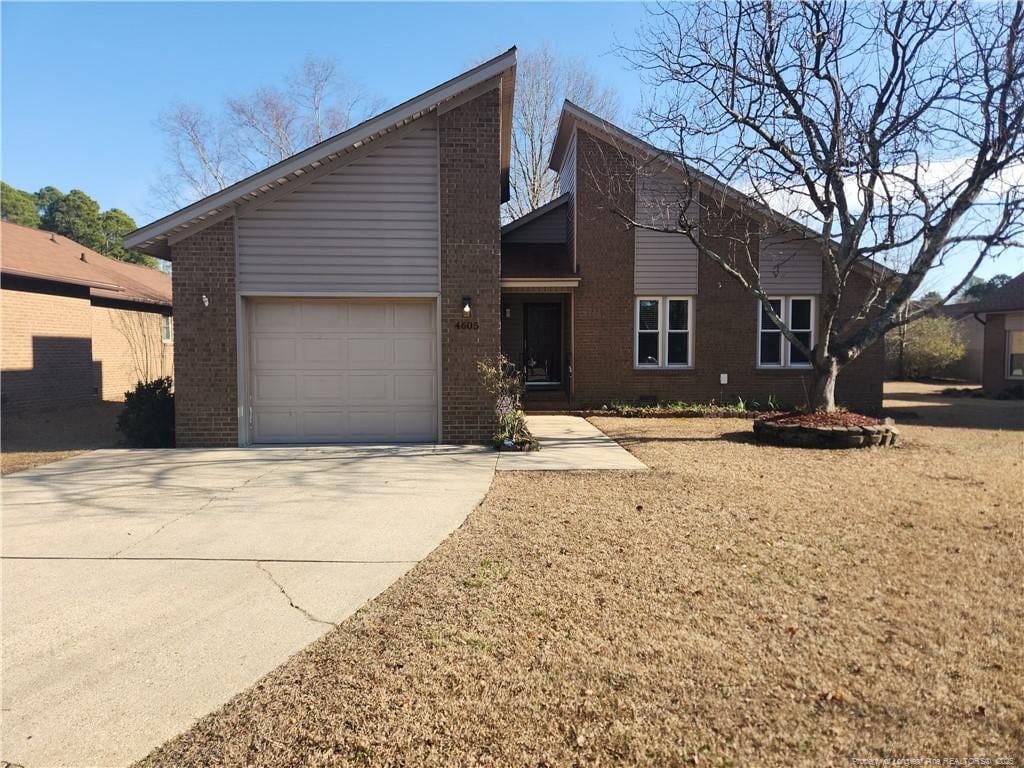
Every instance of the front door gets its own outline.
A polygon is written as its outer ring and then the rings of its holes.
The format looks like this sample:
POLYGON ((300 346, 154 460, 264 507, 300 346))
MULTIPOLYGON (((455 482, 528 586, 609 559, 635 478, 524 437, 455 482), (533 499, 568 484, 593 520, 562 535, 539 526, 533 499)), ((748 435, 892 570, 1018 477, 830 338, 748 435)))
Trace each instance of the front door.
POLYGON ((561 371, 562 359, 561 340, 562 328, 561 307, 560 303, 524 303, 524 312, 523 366, 527 385, 552 385, 561 383, 561 371))

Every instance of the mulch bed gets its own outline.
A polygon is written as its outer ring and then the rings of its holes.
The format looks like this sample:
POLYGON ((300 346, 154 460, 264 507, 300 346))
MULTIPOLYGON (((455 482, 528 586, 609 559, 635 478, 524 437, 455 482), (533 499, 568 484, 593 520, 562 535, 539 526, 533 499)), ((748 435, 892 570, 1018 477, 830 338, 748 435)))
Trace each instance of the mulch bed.
POLYGON ((876 426, 883 423, 880 419, 856 413, 845 411, 829 412, 812 412, 808 413, 796 411, 791 412, 760 414, 757 420, 768 421, 779 424, 794 425, 813 427, 835 426, 844 427, 855 427, 876 426))

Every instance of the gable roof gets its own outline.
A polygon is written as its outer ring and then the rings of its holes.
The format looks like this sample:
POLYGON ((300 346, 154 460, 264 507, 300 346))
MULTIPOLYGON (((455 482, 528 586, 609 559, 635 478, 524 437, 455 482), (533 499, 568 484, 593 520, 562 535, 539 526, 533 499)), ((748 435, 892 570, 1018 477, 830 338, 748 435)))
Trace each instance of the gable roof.
POLYGON ((561 206, 567 205, 570 197, 568 192, 508 223, 501 227, 501 235, 504 236, 541 217, 561 206))
MULTIPOLYGON (((665 169, 678 171, 694 176, 698 182, 732 198, 744 201, 767 217, 784 224, 786 229, 798 232, 807 238, 822 239, 821 233, 784 214, 752 198, 736 188, 724 183, 681 161, 661 149, 567 100, 563 105, 549 161, 549 167, 556 172, 560 171, 575 128, 579 125, 593 129, 607 136, 618 146, 634 154, 644 155, 663 164, 665 169)), ((893 270, 874 260, 865 260, 854 265, 862 272, 878 273, 883 277, 897 277, 893 270)), ((830 239, 831 244, 839 245, 830 239)))
POLYGON ((133 232, 125 238, 125 246, 169 260, 170 243, 229 216, 234 207, 296 181, 306 174, 325 165, 341 161, 351 152, 400 128, 450 102, 466 92, 499 79, 501 106, 500 159, 501 167, 501 201, 509 199, 509 171, 511 151, 511 115, 515 83, 516 47, 399 105, 319 143, 133 232))
POLYGON ((72 240, 56 234, 4 221, 0 223, 0 272, 7 275, 89 287, 91 296, 170 307, 172 303, 171 277, 160 270, 110 259, 72 240))
POLYGON ((1024 311, 1024 272, 1012 279, 1003 286, 990 292, 974 303, 972 311, 976 313, 993 313, 1013 311, 1024 311))

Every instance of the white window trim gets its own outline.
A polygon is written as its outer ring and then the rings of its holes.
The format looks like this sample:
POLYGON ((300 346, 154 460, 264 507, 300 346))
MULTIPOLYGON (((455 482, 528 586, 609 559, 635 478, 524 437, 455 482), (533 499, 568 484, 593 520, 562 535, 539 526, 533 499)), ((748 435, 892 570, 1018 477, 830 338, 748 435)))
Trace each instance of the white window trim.
POLYGON ((1005 331, 1004 364, 1005 380, 1024 380, 1024 376, 1016 376, 1011 374, 1010 359, 1012 347, 1012 334, 1017 333, 1024 334, 1024 330, 1011 330, 1005 331))
MULTIPOLYGON (((634 309, 634 328, 633 339, 634 343, 633 360, 634 370, 688 370, 694 368, 694 296, 635 296, 634 309), (658 301, 658 343, 659 361, 657 365, 639 363, 640 305, 642 301, 658 301), (670 301, 687 301, 687 327, 685 331, 673 331, 677 333, 685 332, 687 336, 687 364, 668 364, 669 318, 669 305, 670 301)), ((643 331, 653 335, 655 331, 643 331)))
MULTIPOLYGON (((755 360, 757 369, 766 370, 792 369, 801 370, 811 369, 812 365, 810 361, 806 363, 792 363, 791 358, 791 343, 779 329, 772 324, 769 328, 762 327, 762 304, 759 299, 756 304, 757 331, 756 354, 755 360), (782 346, 780 363, 765 364, 761 362, 761 335, 763 331, 779 333, 782 346)), ((791 301, 796 300, 810 300, 810 341, 809 348, 813 349, 816 342, 817 304, 816 297, 812 295, 770 295, 769 301, 779 301, 781 309, 780 317, 786 326, 790 328, 791 316, 791 301)), ((803 328, 798 332, 806 332, 803 328)))
POLYGON ((174 344, 174 337, 173 316, 167 315, 161 315, 161 340, 163 344, 170 345, 174 344), (164 330, 165 326, 163 321, 167 321, 167 326, 170 332, 168 338, 164 338, 164 330))

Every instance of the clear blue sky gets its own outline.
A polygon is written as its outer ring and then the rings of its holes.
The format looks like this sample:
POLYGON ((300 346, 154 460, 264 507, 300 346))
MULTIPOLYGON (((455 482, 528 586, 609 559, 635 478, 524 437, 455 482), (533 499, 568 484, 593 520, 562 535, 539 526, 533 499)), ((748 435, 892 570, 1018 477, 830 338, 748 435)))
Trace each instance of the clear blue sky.
MULTIPOLYGON (((599 78, 617 89, 627 121, 640 101, 640 79, 611 51, 616 42, 630 43, 645 14, 639 3, 423 3, 419 4, 265 3, 3 3, 0 9, 2 28, 2 179, 13 186, 32 191, 49 184, 62 189, 81 188, 106 207, 121 207, 142 224, 165 212, 149 192, 165 161, 163 138, 153 123, 173 102, 191 102, 215 111, 227 95, 242 94, 264 84, 277 84, 308 55, 336 58, 348 76, 390 107, 513 45, 528 49, 547 41, 561 53, 582 59, 599 78)), ((1018 254, 984 265, 981 275, 1024 270, 1024 255, 1018 254)))

